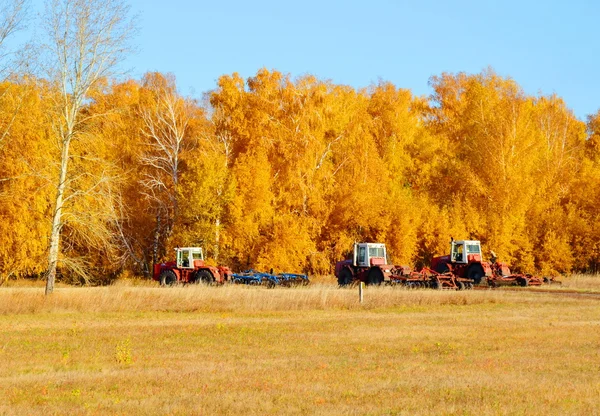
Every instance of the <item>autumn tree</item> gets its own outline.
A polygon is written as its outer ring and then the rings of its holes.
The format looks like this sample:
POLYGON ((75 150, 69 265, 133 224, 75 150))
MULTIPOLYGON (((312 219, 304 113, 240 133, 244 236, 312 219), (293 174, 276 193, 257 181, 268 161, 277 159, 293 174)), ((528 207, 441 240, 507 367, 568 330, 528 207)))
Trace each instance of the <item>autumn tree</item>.
POLYGON ((37 83, 19 64, 25 61, 18 58, 27 56, 25 46, 13 43, 14 35, 26 26, 28 1, 24 0, 2 0, 0 4, 0 216, 3 220, 1 226, 5 241, 0 246, 0 285, 10 276, 38 273, 39 236, 37 227, 33 226, 28 234, 28 222, 33 221, 40 212, 32 210, 39 208, 43 192, 36 192, 37 199, 32 195, 33 189, 39 189, 40 181, 30 176, 30 168, 32 161, 25 149, 37 146, 39 130, 33 127, 31 117, 43 106, 34 97, 39 91, 37 83), (23 108, 29 108, 29 113, 22 112, 23 108), (32 199, 36 199, 37 203, 32 206, 32 199))
POLYGON ((491 246, 506 261, 512 262, 514 253, 523 252, 527 245, 518 243, 526 238, 525 218, 529 203, 535 192, 535 178, 536 162, 540 149, 533 118, 533 102, 513 80, 500 77, 490 69, 480 74, 473 75, 459 74, 455 75, 447 74, 432 78, 432 85, 435 91, 430 123, 432 128, 447 145, 446 165, 439 172, 437 198, 441 205, 452 204, 455 220, 463 223, 468 237, 482 240, 486 246, 491 246))
MULTIPOLYGON (((46 14, 44 25, 48 38, 47 48, 48 54, 46 69, 55 91, 49 97, 54 103, 54 110, 51 116, 55 122, 52 129, 59 150, 57 176, 54 186, 56 192, 52 212, 52 222, 49 245, 46 294, 52 293, 61 250, 60 243, 62 232, 66 223, 81 223, 90 217, 77 217, 77 199, 83 195, 99 200, 110 197, 110 180, 103 172, 92 178, 83 162, 75 174, 70 165, 76 158, 80 163, 95 156, 85 154, 84 149, 72 147, 84 137, 94 140, 90 131, 86 130, 89 120, 85 113, 90 94, 102 78, 112 75, 117 65, 125 56, 128 42, 133 30, 132 21, 128 16, 129 7, 122 0, 107 0, 101 3, 87 0, 49 0, 46 4, 46 14), (64 215, 65 204, 72 202, 72 215, 64 215), (84 151, 78 155, 73 150, 84 151)), ((95 245, 106 241, 105 221, 94 221, 94 227, 80 227, 81 243, 95 245)), ((84 267, 71 264, 82 272, 84 267)))
POLYGON ((195 131, 189 143, 189 150, 182 155, 182 163, 185 167, 181 174, 178 194, 180 199, 178 220, 176 224, 176 240, 184 244, 200 245, 204 247, 207 255, 216 262, 221 261, 221 254, 228 255, 227 251, 222 251, 223 243, 228 244, 227 237, 224 231, 227 221, 226 214, 227 208, 233 201, 235 185, 231 172, 232 157, 231 146, 231 137, 227 131, 221 131, 217 133, 215 124, 220 117, 213 113, 213 120, 207 120, 203 112, 197 111, 194 119, 195 131))
POLYGON ((15 83, 5 82, 0 84, 0 107, 7 111, 0 113, 0 123, 10 126, 4 139, 0 156, 0 232, 3 237, 0 243, 0 285, 8 278, 40 275, 45 271, 44 258, 47 254, 47 223, 48 207, 53 196, 50 190, 48 172, 41 168, 46 165, 52 154, 53 143, 46 134, 48 127, 45 116, 49 110, 48 102, 40 98, 46 93, 44 83, 32 79, 15 83), (18 111, 17 107, 27 108, 27 111, 18 111))
POLYGON ((194 102, 181 96, 177 91, 174 77, 170 75, 166 76, 156 73, 148 73, 143 79, 139 115, 142 121, 142 136, 146 139, 144 152, 140 155, 140 163, 143 168, 143 177, 140 183, 156 220, 155 225, 153 245, 153 261, 156 262, 165 240, 170 238, 179 214, 179 187, 181 171, 181 158, 184 151, 190 148, 193 125, 196 118, 201 117, 202 112, 194 102))
POLYGON ((528 97, 514 80, 501 77, 489 69, 479 74, 445 74, 431 79, 434 90, 433 104, 427 120, 431 130, 443 140, 447 162, 438 174, 440 205, 448 208, 452 218, 463 223, 466 237, 481 239, 488 248, 496 251, 503 260, 514 264, 523 270, 532 271, 536 268, 547 272, 568 271, 571 267, 571 257, 567 255, 570 238, 568 228, 563 226, 567 213, 565 202, 571 191, 583 154, 584 127, 557 96, 528 97))

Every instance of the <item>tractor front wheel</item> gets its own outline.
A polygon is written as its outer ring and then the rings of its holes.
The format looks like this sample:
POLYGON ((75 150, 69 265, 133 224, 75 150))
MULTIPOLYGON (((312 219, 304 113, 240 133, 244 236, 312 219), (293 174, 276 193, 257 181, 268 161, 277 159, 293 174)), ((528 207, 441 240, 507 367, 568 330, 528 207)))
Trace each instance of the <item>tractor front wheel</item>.
POLYGON ((338 282, 339 286, 346 286, 351 284, 353 280, 353 276, 350 270, 346 268, 345 268, 340 271, 340 273, 338 277, 338 282))
POLYGON ((380 268, 376 267, 372 267, 368 274, 367 280, 367 284, 372 285, 378 285, 382 284, 384 280, 384 276, 383 273, 380 268))
POLYGON ((473 280, 475 285, 479 285, 481 282, 485 274, 481 265, 477 264, 475 264, 468 269, 467 274, 467 278, 473 280))
POLYGON ((161 273, 159 277, 160 285, 163 286, 172 286, 177 283, 177 277, 175 273, 171 270, 166 270, 161 273))

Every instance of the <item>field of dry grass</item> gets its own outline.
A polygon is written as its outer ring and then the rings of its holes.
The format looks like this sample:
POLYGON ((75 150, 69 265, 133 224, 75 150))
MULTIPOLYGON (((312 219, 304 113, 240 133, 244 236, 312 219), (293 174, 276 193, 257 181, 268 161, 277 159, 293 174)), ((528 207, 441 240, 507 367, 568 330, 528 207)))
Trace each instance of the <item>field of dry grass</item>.
POLYGON ((591 291, 600 292, 600 274, 593 275, 587 274, 574 274, 561 279, 562 285, 553 287, 562 287, 565 289, 572 289, 584 291, 591 291))
POLYGON ((47 414, 229 414, 233 415, 286 414, 328 415, 511 414, 600 414, 600 300, 594 297, 566 297, 558 293, 532 293, 528 290, 445 292, 391 288, 366 288, 365 303, 359 304, 356 289, 338 289, 332 285, 317 284, 302 288, 210 287, 161 288, 142 284, 123 283, 109 288, 57 288, 54 295, 45 299, 41 287, 3 287, 0 291, 0 414, 14 415, 47 414))

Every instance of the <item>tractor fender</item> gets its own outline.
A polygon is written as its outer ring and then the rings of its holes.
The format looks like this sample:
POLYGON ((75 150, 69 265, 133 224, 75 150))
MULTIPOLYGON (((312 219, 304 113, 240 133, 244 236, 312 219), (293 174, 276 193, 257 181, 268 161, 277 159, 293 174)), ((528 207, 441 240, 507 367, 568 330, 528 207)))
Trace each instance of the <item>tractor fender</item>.
POLYGON ((446 264, 451 263, 451 260, 450 255, 443 255, 445 256, 440 256, 434 257, 431 261, 431 266, 430 268, 438 272, 439 273, 441 273, 440 269, 441 270, 442 270, 446 268, 446 264))
MULTIPOLYGON (((474 280, 475 285, 479 285, 484 277, 486 277, 486 272, 482 264, 483 263, 474 263, 469 265, 466 271, 466 278, 474 280)), ((491 274, 491 268, 490 271, 491 274)))
POLYGON ((154 264, 153 267, 153 277, 152 275, 153 280, 158 281, 159 279, 160 274, 162 270, 162 268, 166 265, 163 263, 161 264, 154 264))
POLYGON ((352 283, 356 277, 353 268, 348 265, 345 266, 340 268, 337 272, 336 276, 340 287, 345 286, 352 284, 352 283))
POLYGON ((211 273, 216 283, 221 283, 223 282, 223 277, 218 268, 213 266, 209 266, 205 268, 208 269, 211 273))
POLYGON ((336 262, 335 269, 335 276, 339 278, 341 271, 345 268, 349 269, 352 273, 353 274, 355 273, 354 272, 350 266, 352 265, 352 260, 344 260, 336 262))
POLYGON ((488 262, 482 261, 480 263, 484 271, 485 276, 488 277, 492 276, 493 272, 491 264, 488 262))
POLYGON ((380 265, 375 265, 370 268, 378 268, 381 270, 384 280, 389 280, 393 273, 396 266, 388 264, 384 264, 380 265))
POLYGON ((162 272, 166 270, 170 270, 174 272, 178 280, 182 279, 181 278, 181 275, 180 270, 177 269, 174 262, 168 262, 166 263, 154 264, 153 269, 153 280, 158 281, 160 281, 160 276, 162 272))
POLYGON ((218 266, 217 268, 220 276, 221 276, 223 281, 228 281, 231 279, 232 275, 231 269, 229 267, 223 266, 218 266))
POLYGON ((344 267, 341 267, 339 271, 341 273, 342 270, 346 270, 349 271, 353 277, 356 273, 355 269, 349 265, 344 265, 344 267))

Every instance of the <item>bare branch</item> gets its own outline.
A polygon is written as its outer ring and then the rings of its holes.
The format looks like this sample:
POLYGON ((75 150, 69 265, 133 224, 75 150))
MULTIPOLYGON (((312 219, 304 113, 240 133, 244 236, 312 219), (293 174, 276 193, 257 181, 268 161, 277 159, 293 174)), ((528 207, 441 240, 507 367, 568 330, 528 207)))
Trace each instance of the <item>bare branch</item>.
MULTIPOLYGON (((49 251, 46 294, 52 293, 60 249, 59 244, 64 222, 63 215, 71 222, 85 224, 80 218, 86 219, 85 213, 80 211, 63 212, 66 203, 79 197, 106 198, 107 203, 112 203, 110 192, 104 195, 100 189, 110 180, 103 172, 98 182, 87 188, 76 188, 82 176, 71 177, 69 162, 71 158, 71 141, 82 137, 87 119, 82 116, 82 111, 88 100, 90 91, 103 78, 114 74, 118 63, 123 60, 129 50, 128 43, 134 31, 134 20, 129 18, 129 6, 122 0, 46 0, 45 28, 50 42, 44 47, 49 56, 45 71, 60 93, 49 97, 55 101, 54 127, 61 156, 59 174, 57 181, 49 251), (67 187, 72 188, 70 195, 66 195, 67 187)), ((88 226, 88 234, 82 237, 92 244, 105 244, 109 239, 104 231, 88 226)), ((99 228, 103 222, 94 222, 99 228)), ((63 259, 63 264, 70 264, 63 259)))

